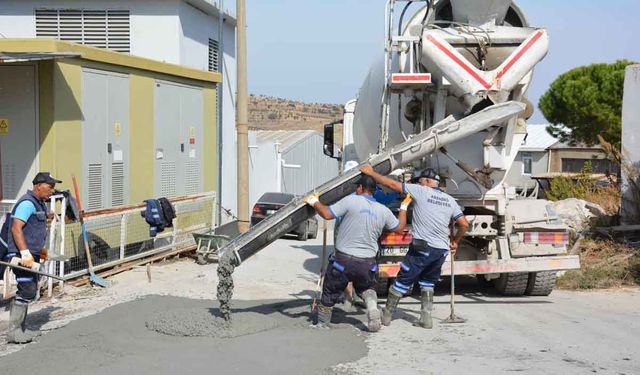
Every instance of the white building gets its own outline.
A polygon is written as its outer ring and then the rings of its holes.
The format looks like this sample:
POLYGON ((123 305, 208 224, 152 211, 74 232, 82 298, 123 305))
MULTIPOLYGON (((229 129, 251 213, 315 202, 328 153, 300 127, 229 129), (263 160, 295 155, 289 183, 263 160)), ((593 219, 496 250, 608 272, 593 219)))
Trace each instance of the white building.
POLYGON ((535 175, 549 172, 549 157, 548 148, 557 143, 559 141, 547 132, 546 125, 535 125, 529 124, 527 127, 527 135, 507 175, 506 181, 510 186, 514 186, 518 190, 525 189, 529 190, 535 188, 536 182, 531 177, 535 175))
POLYGON ((323 136, 317 132, 310 130, 286 131, 261 131, 249 131, 250 155, 250 192, 249 202, 251 208, 265 192, 278 192, 302 195, 317 187, 338 175, 339 170, 338 161, 323 154, 323 136))
POLYGON ((222 150, 219 154, 222 160, 222 173, 216 173, 222 180, 222 205, 236 213, 236 145, 235 122, 235 88, 236 84, 235 39, 236 20, 229 14, 223 12, 222 28, 219 23, 220 15, 216 2, 207 0, 1 0, 0 5, 0 38, 53 38, 103 48, 107 48, 120 52, 196 69, 223 72, 222 94, 220 100, 222 150))

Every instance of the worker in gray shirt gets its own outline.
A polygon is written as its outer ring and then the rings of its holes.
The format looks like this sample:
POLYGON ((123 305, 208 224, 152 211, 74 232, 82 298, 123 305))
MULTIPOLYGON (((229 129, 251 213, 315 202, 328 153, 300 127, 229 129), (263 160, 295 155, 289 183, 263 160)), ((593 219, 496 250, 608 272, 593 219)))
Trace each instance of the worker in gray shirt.
POLYGON ((367 176, 363 176, 357 181, 356 194, 347 196, 331 206, 327 206, 319 202, 318 195, 310 195, 304 198, 305 202, 314 208, 319 215, 326 220, 340 219, 340 227, 335 244, 335 251, 329 259, 329 266, 325 272, 321 302, 318 306, 318 321, 317 325, 327 327, 330 322, 333 306, 338 302, 348 283, 352 282, 356 293, 363 298, 367 306, 368 330, 372 332, 378 331, 381 326, 381 315, 377 305, 377 296, 374 288, 377 282, 377 270, 376 255, 378 251, 378 240, 384 229, 398 233, 402 232, 406 223, 406 211, 410 201, 410 196, 403 202, 398 218, 386 207, 376 202, 372 195, 376 189, 376 184, 373 178, 367 176))
POLYGON ((434 287, 440 276, 442 266, 449 252, 455 254, 459 242, 468 228, 468 223, 455 199, 439 189, 440 176, 431 168, 425 169, 418 177, 418 184, 404 184, 379 174, 369 165, 361 167, 361 172, 372 177, 380 184, 394 191, 412 194, 414 201, 412 229, 413 239, 408 252, 400 265, 400 270, 394 283, 389 290, 386 306, 383 312, 382 321, 383 325, 389 325, 394 311, 401 297, 409 291, 417 280, 421 290, 421 310, 420 319, 414 324, 424 328, 432 328, 432 319, 431 314, 433 303, 434 287), (455 222, 458 226, 457 232, 453 236, 451 228, 455 222))

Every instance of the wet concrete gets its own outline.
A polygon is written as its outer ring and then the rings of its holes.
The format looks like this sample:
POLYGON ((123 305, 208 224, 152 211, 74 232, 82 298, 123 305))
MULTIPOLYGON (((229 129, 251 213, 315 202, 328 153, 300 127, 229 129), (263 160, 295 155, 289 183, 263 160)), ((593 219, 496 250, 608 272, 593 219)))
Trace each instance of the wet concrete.
MULTIPOLYGON (((202 373, 238 374, 256 373, 263 374, 326 374, 335 365, 356 360, 365 356, 367 352, 365 341, 367 335, 353 326, 353 319, 335 319, 340 323, 330 330, 309 329, 309 300, 298 300, 281 302, 268 300, 254 301, 234 300, 233 320, 230 324, 221 318, 216 301, 162 296, 150 296, 142 299, 114 306, 92 316, 74 321, 62 328, 46 333, 37 343, 26 346, 23 350, 0 358, 0 372, 10 374, 34 373, 69 374, 181 374, 202 373), (155 324, 171 318, 188 322, 186 329, 192 337, 168 335, 147 328, 148 323, 155 324), (200 330, 192 328, 208 315, 213 322, 200 330), (245 332, 224 330, 224 324, 236 325, 236 319, 245 332), (222 334, 214 333, 215 327, 223 327, 222 334)), ((179 325, 164 325, 173 328, 175 334, 186 328, 179 325)))
POLYGON ((273 329, 278 326, 277 320, 271 317, 255 312, 239 312, 234 314, 232 322, 216 315, 211 308, 199 307, 201 308, 188 308, 172 309, 158 313, 151 317, 146 323, 147 328, 153 331, 172 336, 199 337, 232 338, 256 333, 273 329))
POLYGON ((235 268, 230 255, 226 254, 219 259, 219 263, 217 269, 217 273, 219 280, 217 288, 217 298, 219 302, 220 312, 223 319, 229 321, 231 318, 230 311, 231 313, 231 308, 230 304, 233 293, 234 285, 232 275, 235 268))

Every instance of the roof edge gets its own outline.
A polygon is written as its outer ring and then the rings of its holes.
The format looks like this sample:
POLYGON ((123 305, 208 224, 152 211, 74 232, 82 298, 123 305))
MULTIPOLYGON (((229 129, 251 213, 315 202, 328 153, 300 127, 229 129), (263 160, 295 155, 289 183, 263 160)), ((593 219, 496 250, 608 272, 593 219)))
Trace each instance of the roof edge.
POLYGON ((218 83, 222 82, 222 78, 221 73, 209 72, 146 58, 113 51, 54 39, 36 38, 8 38, 4 39, 0 39, 0 52, 15 53, 36 53, 41 52, 48 53, 63 52, 80 54, 80 59, 127 67, 201 81, 212 83, 218 83))

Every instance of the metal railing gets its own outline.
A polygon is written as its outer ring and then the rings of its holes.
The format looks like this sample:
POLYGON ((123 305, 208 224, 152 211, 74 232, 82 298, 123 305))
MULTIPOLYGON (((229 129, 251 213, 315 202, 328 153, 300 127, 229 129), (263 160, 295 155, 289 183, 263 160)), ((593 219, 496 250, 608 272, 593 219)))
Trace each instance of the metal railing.
MULTIPOLYGON (((166 228, 154 237, 150 237, 149 226, 142 215, 145 209, 141 207, 116 212, 87 216, 85 222, 94 270, 98 271, 116 266, 127 262, 172 250, 186 249, 195 245, 191 233, 202 233, 212 230, 215 225, 216 196, 214 192, 172 200, 176 216, 171 227, 166 228)), ((67 280, 72 279, 88 273, 88 265, 79 223, 66 223, 64 230, 64 247, 60 242, 61 237, 60 222, 55 233, 57 246, 60 254, 70 257, 68 262, 55 262, 55 273, 67 280)))

